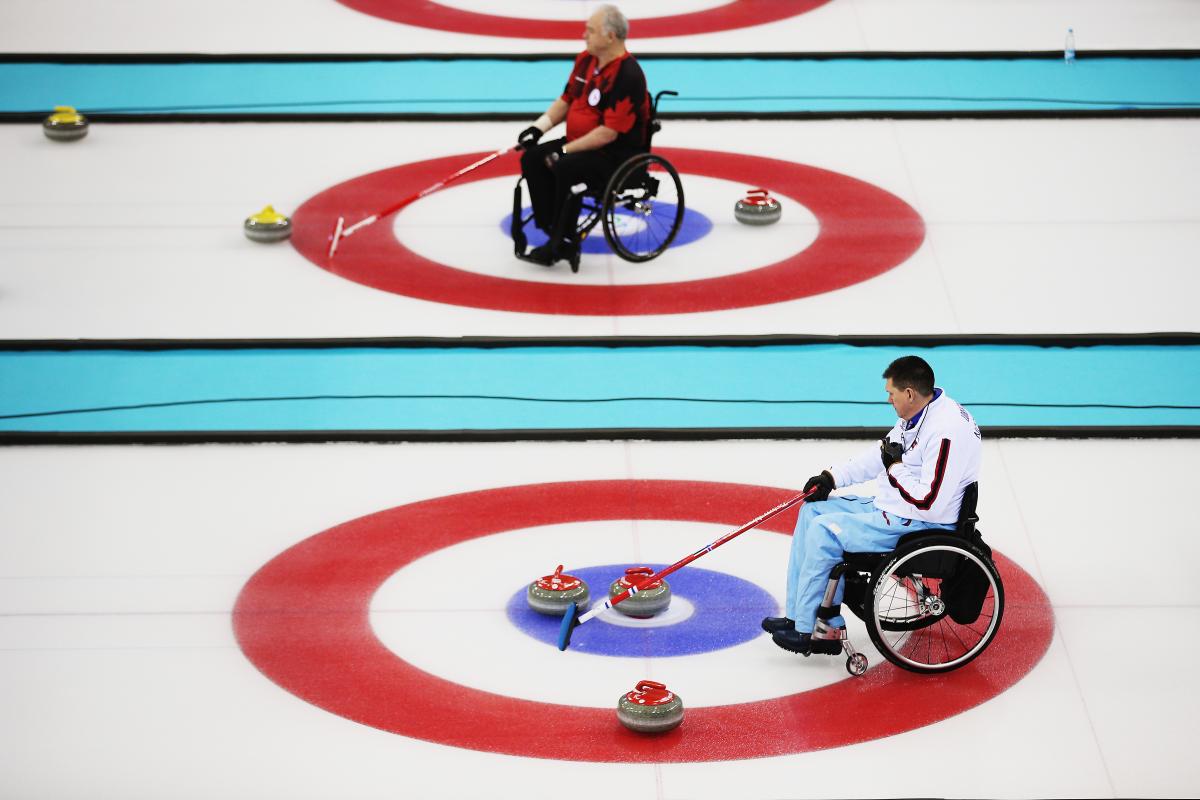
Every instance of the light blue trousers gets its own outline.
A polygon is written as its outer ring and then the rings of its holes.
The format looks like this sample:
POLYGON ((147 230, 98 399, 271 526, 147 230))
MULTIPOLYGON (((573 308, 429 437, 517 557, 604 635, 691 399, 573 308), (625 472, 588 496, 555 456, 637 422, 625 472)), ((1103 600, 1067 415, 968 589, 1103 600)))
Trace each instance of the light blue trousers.
MULTIPOLYGON (((830 497, 827 501, 806 503, 802 505, 793 535, 789 562, 785 614, 795 622, 796 631, 807 633, 813 632, 817 611, 823 599, 831 570, 842 561, 844 552, 890 552, 902 535, 924 529, 952 529, 956 526, 900 518, 876 508, 872 498, 830 497)), ((838 584, 834 602, 841 604, 844 588, 844 580, 838 584)), ((844 617, 838 616, 828 621, 833 626, 844 625, 844 617)))

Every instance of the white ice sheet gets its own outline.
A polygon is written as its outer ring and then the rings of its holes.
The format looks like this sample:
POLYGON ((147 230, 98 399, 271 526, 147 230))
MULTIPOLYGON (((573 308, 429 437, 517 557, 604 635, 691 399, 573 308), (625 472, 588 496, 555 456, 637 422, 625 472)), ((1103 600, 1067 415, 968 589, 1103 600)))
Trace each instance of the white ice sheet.
MULTIPOLYGON (((669 4, 632 0, 627 9, 632 18, 630 46, 643 52, 948 51, 1051 50, 1062 48, 1067 27, 1074 27, 1079 49, 1195 48, 1200 45, 1200 6, 1190 0, 999 0, 837 0, 794 18, 749 28, 698 35, 646 39, 638 37, 638 16, 683 13, 714 5, 710 0, 670 0, 669 4)), ((436 52, 469 53, 577 52, 579 41, 535 40, 453 33, 407 26, 359 13, 330 0, 211 0, 201 3, 153 0, 124 0, 114 3, 91 0, 6 0, 0 7, 0 52, 371 53, 436 52)), ((444 5, 517 17, 572 18, 582 21, 598 3, 555 0, 521 0, 510 7, 472 0, 443 0, 444 5)))
MULTIPOLYGON (((527 796, 529 788, 567 780, 580 797, 710 797, 1013 796, 1191 796, 1200 776, 1186 749, 1200 692, 1184 671, 1195 656, 1196 593, 1185 571, 1199 557, 1197 529, 1170 503, 1131 502, 1112 485, 1076 477, 1084 464, 1157 464, 1154 496, 1185 496, 1187 472, 1175 467, 1195 457, 1195 444, 1169 441, 1008 441, 986 444, 980 510, 986 539, 1040 581, 1056 610, 1057 634, 1046 657, 1015 687, 975 709, 910 733, 819 753, 736 762, 651 766, 572 764, 467 751, 382 733, 312 707, 262 677, 235 646, 228 616, 240 586, 258 567, 292 544, 342 521, 407 502, 502 485, 604 478, 693 479, 799 487, 807 474, 861 446, 855 442, 650 443, 7 448, 0 455, 0 704, 6 711, 0 737, 7 793, 22 797, 385 797, 527 796), (1113 637, 1122 631, 1146 635, 1147 653, 1113 657, 1113 637), (1146 541, 1170 558, 1142 558, 1146 541), (937 752, 937 769, 912 768, 937 752)), ((711 558, 781 593, 784 565, 766 570, 760 550, 734 542, 711 558)), ((835 663, 784 658, 783 667, 802 672, 841 671, 835 663)), ((755 671, 779 654, 762 638, 742 669, 755 671)), ((513 586, 527 579, 528 568, 495 560, 495 571, 514 569, 513 586)), ((635 664, 674 681, 672 664, 635 664)), ((697 657, 686 668, 703 672, 707 660, 697 657)))
MULTIPOLYGON (((913 205, 927 223, 926 243, 904 264, 862 284, 796 301, 719 312, 639 317, 555 316, 465 308, 384 293, 334 276, 305 260, 289 244, 257 245, 242 237, 241 221, 270 201, 287 214, 319 191, 353 177, 405 162, 489 150, 512 139, 516 124, 251 124, 97 125, 87 140, 66 146, 46 141, 37 126, 0 126, 0 159, 6 178, 0 190, 0 338, 171 338, 512 335, 692 335, 770 333, 1050 333, 1196 330, 1200 277, 1193 254, 1200 251, 1200 201, 1193 176, 1200 173, 1200 122, 1192 120, 668 122, 656 145, 738 152, 796 161, 868 181, 913 205)), ((463 191, 457 222, 436 214, 439 230, 453 224, 456 237, 474 242, 479 232, 497 242, 488 264, 469 248, 472 270, 510 275, 543 268, 515 262, 498 226, 511 207, 511 191, 498 183, 490 204, 469 183, 421 202, 440 207, 463 191)), ((736 268, 754 257, 745 240, 803 234, 784 225, 749 231, 731 220, 737 192, 721 201, 717 182, 703 182, 695 206, 718 225, 710 236, 686 247, 691 257, 736 268)), ((401 219, 430 218, 416 203, 401 219)))

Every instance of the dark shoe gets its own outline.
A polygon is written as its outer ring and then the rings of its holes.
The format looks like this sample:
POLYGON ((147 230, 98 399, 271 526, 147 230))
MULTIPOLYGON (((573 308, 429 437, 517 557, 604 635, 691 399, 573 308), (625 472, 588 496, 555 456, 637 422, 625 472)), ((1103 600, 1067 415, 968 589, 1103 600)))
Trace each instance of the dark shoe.
POLYGON ((807 657, 812 652, 811 634, 798 632, 793 629, 773 633, 772 638, 775 644, 781 648, 807 657))
POLYGON ((811 634, 792 630, 774 633, 772 637, 774 642, 783 649, 806 656, 813 654, 836 655, 842 653, 842 643, 840 639, 814 639, 811 634))
POLYGON ((554 255, 549 243, 545 243, 534 248, 527 253, 525 257, 529 260, 544 266, 551 266, 555 260, 554 255))
POLYGON ((569 264, 573 273, 579 272, 580 256, 580 243, 569 239, 564 238, 557 249, 556 254, 558 259, 566 260, 569 264))
POLYGON ((794 621, 786 617, 767 617, 762 620, 761 625, 762 629, 769 633, 773 633, 794 630, 794 621))
POLYGON ((841 639, 812 638, 810 642, 812 654, 837 655, 841 653, 843 648, 841 639))

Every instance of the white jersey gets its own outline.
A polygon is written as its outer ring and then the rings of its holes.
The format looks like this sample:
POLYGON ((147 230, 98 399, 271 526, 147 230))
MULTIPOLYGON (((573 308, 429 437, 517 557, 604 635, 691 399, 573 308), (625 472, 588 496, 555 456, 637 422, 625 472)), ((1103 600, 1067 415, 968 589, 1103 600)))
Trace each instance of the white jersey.
POLYGON ((968 411, 939 389, 934 398, 910 423, 901 418, 887 435, 888 440, 904 442, 903 460, 884 471, 878 444, 874 445, 845 463, 830 470, 838 488, 874 479, 876 483, 875 507, 903 518, 950 524, 957 522, 964 488, 978 479, 981 462, 981 436, 978 426, 968 411))

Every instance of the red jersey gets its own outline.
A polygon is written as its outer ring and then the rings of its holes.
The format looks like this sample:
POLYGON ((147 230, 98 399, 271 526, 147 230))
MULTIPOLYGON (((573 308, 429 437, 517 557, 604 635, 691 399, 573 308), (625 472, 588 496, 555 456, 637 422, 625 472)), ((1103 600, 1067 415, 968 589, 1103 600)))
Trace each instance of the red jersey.
POLYGON ((618 137, 612 145, 622 149, 645 150, 650 104, 644 73, 634 57, 627 52, 601 69, 597 69, 598 60, 585 51, 577 57, 561 99, 569 104, 566 122, 566 140, 573 141, 602 125, 618 132, 618 137))

